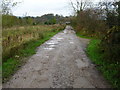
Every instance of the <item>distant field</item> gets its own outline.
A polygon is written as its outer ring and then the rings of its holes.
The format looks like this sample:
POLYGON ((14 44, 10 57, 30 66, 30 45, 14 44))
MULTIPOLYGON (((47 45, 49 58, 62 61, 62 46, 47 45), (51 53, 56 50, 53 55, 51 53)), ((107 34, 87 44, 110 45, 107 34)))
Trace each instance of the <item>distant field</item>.
POLYGON ((27 57, 34 54, 36 49, 36 47, 37 47, 41 44, 45 42, 45 41, 49 39, 54 35, 60 31, 64 29, 64 26, 56 25, 41 25, 37 26, 33 26, 21 27, 16 27, 5 29, 3 29, 3 35, 2 39, 3 38, 2 42, 3 50, 3 54, 2 58, 3 56, 2 62, 3 60, 3 82, 7 80, 8 80, 9 77, 21 66, 21 62, 24 62, 20 60, 24 58, 25 57, 27 57))

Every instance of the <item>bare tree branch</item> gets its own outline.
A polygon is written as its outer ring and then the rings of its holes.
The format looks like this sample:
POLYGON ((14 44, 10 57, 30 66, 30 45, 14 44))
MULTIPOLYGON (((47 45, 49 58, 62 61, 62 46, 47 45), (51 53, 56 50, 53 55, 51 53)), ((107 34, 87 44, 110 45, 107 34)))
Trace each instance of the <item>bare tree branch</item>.
POLYGON ((70 0, 71 5, 75 12, 77 13, 84 10, 86 7, 87 9, 87 7, 89 3, 89 1, 87 0, 82 1, 84 0, 75 0, 75 4, 72 0, 70 0))
POLYGON ((75 12, 76 12, 76 8, 74 6, 73 2, 70 0, 71 5, 75 12))
POLYGON ((1 6, 2 10, 2 14, 12 14, 12 13, 11 9, 17 5, 18 3, 22 3, 20 2, 15 2, 12 0, 2 0, 2 5, 1 6))

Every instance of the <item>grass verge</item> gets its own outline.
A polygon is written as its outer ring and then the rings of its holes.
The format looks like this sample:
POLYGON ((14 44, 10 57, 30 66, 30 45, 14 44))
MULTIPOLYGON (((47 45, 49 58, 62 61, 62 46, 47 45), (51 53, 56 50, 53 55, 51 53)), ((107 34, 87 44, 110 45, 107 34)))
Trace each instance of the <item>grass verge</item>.
POLYGON ((44 34, 44 38, 43 38, 36 40, 32 40, 26 43, 25 43, 18 47, 19 49, 18 53, 13 57, 10 58, 5 61, 7 62, 3 62, 2 67, 2 75, 3 83, 7 81, 8 79, 9 81, 9 79, 22 65, 25 61, 24 58, 32 55, 36 53, 36 48, 46 41, 48 40, 53 36, 59 32, 60 31, 55 30, 57 31, 54 30, 54 31, 45 32, 44 34))
POLYGON ((118 63, 108 62, 108 61, 104 59, 104 53, 102 53, 100 47, 99 48, 100 40, 98 39, 95 39, 91 40, 87 48, 87 53, 89 57, 98 67, 97 68, 104 74, 102 75, 106 78, 105 79, 109 80, 107 81, 110 82, 113 88, 120 88, 120 84, 119 71, 120 65, 116 64, 118 63))
POLYGON ((82 38, 91 39, 94 37, 90 37, 83 35, 79 34, 81 33, 76 33, 76 35, 82 38))

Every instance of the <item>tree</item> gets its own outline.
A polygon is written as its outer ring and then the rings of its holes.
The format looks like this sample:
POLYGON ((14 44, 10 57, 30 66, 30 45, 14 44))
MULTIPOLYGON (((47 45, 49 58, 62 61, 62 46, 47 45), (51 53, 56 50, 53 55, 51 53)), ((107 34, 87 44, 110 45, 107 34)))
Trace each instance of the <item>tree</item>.
POLYGON ((81 11, 85 10, 87 7, 91 5, 90 2, 91 4, 90 0, 78 0, 74 1, 70 0, 70 3, 75 13, 77 14, 81 11))
POLYGON ((107 22, 107 25, 111 28, 116 25, 117 25, 117 14, 118 16, 116 9, 117 11, 117 6, 115 1, 113 0, 114 1, 109 0, 105 0, 101 2, 99 2, 99 6, 103 13, 102 13, 105 18, 107 22))
POLYGON ((118 15, 118 26, 120 26, 120 1, 115 3, 117 4, 115 5, 118 5, 117 11, 118 15))
POLYGON ((72 27, 75 27, 76 32, 81 33, 84 35, 94 36, 101 37, 100 35, 105 33, 107 29, 105 28, 107 28, 105 22, 103 21, 105 21, 103 17, 102 18, 102 13, 100 9, 94 4, 91 2, 89 2, 86 0, 84 2, 81 0, 79 0, 79 2, 77 1, 75 2, 78 3, 73 6, 73 3, 71 3, 73 8, 75 9, 73 10, 77 10, 76 14, 71 21, 73 21, 70 23, 74 26, 72 27), (80 2, 81 2, 81 4, 79 3, 80 2))
POLYGON ((1 4, 2 12, 3 15, 8 15, 12 14, 12 13, 11 9, 16 6, 19 2, 15 2, 12 0, 2 0, 2 6, 1 4))

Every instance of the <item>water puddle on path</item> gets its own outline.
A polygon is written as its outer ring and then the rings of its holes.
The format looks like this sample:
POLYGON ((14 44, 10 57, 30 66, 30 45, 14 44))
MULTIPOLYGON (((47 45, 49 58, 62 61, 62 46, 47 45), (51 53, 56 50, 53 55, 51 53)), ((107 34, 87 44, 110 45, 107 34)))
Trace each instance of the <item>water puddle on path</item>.
POLYGON ((53 50, 55 48, 43 48, 46 50, 53 50))
POLYGON ((49 41, 51 42, 47 42, 45 43, 50 46, 47 47, 43 49, 47 50, 52 50, 56 47, 54 46, 58 44, 58 42, 54 41, 49 41))
POLYGON ((55 38, 58 40, 62 40, 64 38, 55 38))
POLYGON ((53 48, 55 47, 55 45, 51 45, 48 47, 53 48))
POLYGON ((74 44, 74 42, 70 42, 70 44, 74 44))
POLYGON ((67 32, 65 29, 64 31, 65 35, 67 32))
POLYGON ((59 43, 56 41, 49 41, 51 42, 46 42, 46 44, 50 45, 54 45, 59 43))
POLYGON ((52 38, 52 40, 45 43, 49 46, 44 48, 46 50, 51 50, 55 49, 55 46, 59 44, 58 43, 64 38, 62 38, 56 37, 52 38))

